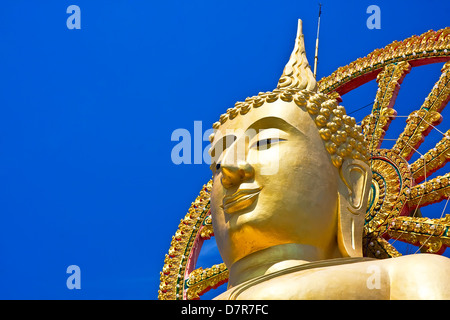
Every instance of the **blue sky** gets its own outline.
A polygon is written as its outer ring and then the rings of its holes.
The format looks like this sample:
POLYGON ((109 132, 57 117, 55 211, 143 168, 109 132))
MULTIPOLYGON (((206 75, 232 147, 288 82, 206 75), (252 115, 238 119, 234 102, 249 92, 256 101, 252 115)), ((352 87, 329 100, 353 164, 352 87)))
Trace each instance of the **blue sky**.
MULTIPOLYGON (((131 1, 3 1, 0 13, 0 263, 0 299, 156 299, 164 256, 179 222, 203 185, 211 175, 207 164, 175 165, 171 160, 171 151, 177 142, 170 141, 174 129, 183 128, 193 132, 194 121, 202 121, 204 131, 227 109, 248 96, 274 89, 293 47, 298 17, 302 19, 309 62, 313 62, 318 6, 314 1, 131 1), (66 25, 68 5, 77 4, 81 10, 81 30, 69 30, 66 25), (67 268, 77 264, 81 270, 81 290, 70 290, 66 288, 67 268)), ((321 25, 318 78, 325 77, 340 67, 396 40, 449 26, 450 4, 446 1, 355 1, 341 2, 324 0, 321 25), (373 3, 381 8, 381 30, 368 30, 366 8, 373 3)), ((396 106, 399 115, 406 115, 421 104, 440 74, 440 64, 415 68, 403 83, 396 106)), ((376 83, 372 82, 342 97, 348 113, 374 100, 376 83)), ((219 263, 213 244, 208 244, 209 253, 201 256, 200 264, 219 263)), ((392 125, 393 137, 401 131, 403 119, 392 125)), ((443 132, 450 128, 444 112, 444 120, 440 127, 443 132)), ((438 141, 440 136, 430 134, 430 141, 438 141)), ((439 216, 442 210, 437 207, 431 213, 439 216)), ((359 121, 365 113, 359 112, 354 115, 359 121)))

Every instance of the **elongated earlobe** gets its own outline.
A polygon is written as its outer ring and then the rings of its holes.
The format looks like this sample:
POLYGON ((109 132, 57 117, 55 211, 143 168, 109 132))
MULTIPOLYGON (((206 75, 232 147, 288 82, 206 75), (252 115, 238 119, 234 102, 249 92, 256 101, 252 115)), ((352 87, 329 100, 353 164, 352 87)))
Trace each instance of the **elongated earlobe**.
POLYGON ((339 196, 338 233, 338 243, 340 251, 344 256, 357 257, 362 256, 362 242, 364 222, 371 181, 370 167, 361 160, 345 159, 340 169, 339 196))

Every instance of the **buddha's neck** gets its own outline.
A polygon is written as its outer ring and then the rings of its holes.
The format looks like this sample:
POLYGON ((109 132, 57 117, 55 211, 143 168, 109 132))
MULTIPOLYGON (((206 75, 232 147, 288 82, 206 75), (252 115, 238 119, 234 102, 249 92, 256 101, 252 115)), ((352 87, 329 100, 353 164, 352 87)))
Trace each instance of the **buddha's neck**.
POLYGON ((314 261, 342 257, 337 248, 331 252, 324 252, 318 248, 310 245, 298 244, 283 244, 264 249, 253 253, 235 262, 229 269, 230 275, 229 277, 228 288, 230 288, 255 277, 270 273, 290 267, 300 265, 314 261))

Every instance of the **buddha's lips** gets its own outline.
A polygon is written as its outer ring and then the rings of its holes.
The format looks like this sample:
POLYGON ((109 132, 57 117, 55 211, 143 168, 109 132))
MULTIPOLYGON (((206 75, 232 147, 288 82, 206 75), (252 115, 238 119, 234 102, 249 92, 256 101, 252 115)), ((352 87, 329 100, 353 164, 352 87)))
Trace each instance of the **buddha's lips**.
POLYGON ((239 189, 233 194, 229 196, 225 196, 223 199, 223 203, 222 208, 229 213, 233 213, 241 210, 246 208, 252 204, 256 200, 256 196, 261 192, 262 186, 254 189, 239 189))

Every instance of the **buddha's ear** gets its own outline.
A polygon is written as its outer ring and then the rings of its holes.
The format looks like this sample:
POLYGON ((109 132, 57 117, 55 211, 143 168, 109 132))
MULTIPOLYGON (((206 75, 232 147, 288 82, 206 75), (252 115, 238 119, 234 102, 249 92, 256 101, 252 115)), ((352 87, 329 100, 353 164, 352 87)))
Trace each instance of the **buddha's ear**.
POLYGON ((341 253, 345 256, 357 257, 362 255, 362 242, 364 222, 371 182, 371 171, 368 165, 364 161, 347 158, 343 162, 339 170, 340 178, 338 190, 339 194, 338 234, 338 243, 341 253))

